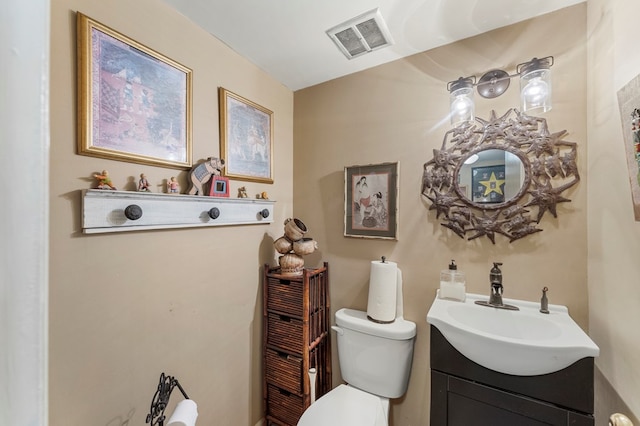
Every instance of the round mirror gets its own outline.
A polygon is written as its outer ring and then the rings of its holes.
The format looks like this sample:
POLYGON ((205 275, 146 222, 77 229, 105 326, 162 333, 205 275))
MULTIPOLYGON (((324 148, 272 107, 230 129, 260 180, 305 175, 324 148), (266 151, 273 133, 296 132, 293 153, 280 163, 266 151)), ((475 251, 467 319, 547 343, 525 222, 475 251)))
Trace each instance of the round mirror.
POLYGON ((473 204, 481 204, 484 209, 498 206, 502 207, 505 203, 509 204, 513 200, 517 200, 528 184, 527 174, 525 170, 525 164, 526 158, 521 158, 518 154, 502 149, 485 149, 463 156, 456 170, 455 182, 457 182, 457 190, 461 198, 473 204))
POLYGON ((433 157, 423 165, 421 195, 431 203, 428 210, 434 210, 436 218, 441 220, 441 224, 460 237, 472 240, 481 237, 488 237, 494 245, 496 233, 505 237, 511 242, 543 230, 538 225, 547 211, 557 218, 557 204, 571 201, 561 194, 580 181, 577 165, 577 143, 563 140, 567 131, 551 132, 545 119, 527 115, 511 108, 499 118, 493 110, 488 120, 476 117, 474 122, 461 124, 446 132, 440 148, 433 149, 433 157))

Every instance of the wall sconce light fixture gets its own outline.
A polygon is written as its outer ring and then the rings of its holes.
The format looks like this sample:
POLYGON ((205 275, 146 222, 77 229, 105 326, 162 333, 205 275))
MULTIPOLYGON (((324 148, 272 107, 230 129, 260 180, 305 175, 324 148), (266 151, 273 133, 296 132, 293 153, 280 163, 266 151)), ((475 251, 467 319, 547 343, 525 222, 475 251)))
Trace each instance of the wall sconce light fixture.
POLYGON ((475 110, 473 96, 473 86, 477 87, 479 95, 488 99, 496 98, 503 94, 509 87, 511 78, 520 76, 520 92, 522 112, 548 112, 551 108, 551 96, 552 92, 550 67, 555 63, 552 55, 541 59, 535 58, 527 62, 517 65, 515 74, 510 75, 506 71, 499 69, 489 71, 482 75, 478 81, 475 76, 457 79, 448 83, 447 88, 450 93, 450 110, 451 124, 455 125, 466 122, 472 122, 475 117, 475 110))
POLYGON ((461 77, 455 81, 449 82, 447 88, 450 93, 450 108, 451 124, 454 125, 466 122, 472 122, 475 117, 475 106, 473 98, 473 88, 476 83, 475 76, 465 78, 461 77))

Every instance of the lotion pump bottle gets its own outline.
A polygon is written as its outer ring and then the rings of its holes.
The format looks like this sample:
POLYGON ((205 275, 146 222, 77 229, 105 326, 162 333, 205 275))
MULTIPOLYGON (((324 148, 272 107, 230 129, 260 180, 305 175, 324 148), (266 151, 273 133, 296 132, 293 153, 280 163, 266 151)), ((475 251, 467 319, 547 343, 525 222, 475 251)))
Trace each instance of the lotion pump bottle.
POLYGON ((465 274, 458 270, 454 259, 449 266, 447 270, 442 270, 440 276, 440 287, 439 298, 464 301, 466 297, 465 274))

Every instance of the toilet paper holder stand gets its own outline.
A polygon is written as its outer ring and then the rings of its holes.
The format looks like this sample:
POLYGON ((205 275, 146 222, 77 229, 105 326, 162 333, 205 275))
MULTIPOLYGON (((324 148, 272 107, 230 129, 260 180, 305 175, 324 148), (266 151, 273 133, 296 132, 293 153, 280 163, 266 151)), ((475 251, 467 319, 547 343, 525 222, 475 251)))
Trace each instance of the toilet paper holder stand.
POLYGON ((171 394, 175 387, 179 389, 185 399, 189 399, 189 398, 177 379, 172 376, 166 376, 163 371, 160 376, 158 387, 152 399, 149 415, 148 413, 145 423, 150 423, 151 426, 164 426, 164 422, 166 418, 164 412, 168 404, 171 394))

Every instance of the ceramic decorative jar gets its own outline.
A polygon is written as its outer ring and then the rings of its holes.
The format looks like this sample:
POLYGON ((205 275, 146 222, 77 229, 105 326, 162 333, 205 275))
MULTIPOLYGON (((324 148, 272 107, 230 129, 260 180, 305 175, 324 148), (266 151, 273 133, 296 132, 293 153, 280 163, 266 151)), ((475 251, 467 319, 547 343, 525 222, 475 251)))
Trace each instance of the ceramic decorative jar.
POLYGON ((304 266, 304 261, 303 257, 294 253, 287 253, 279 258, 279 263, 281 270, 281 274, 286 275, 298 275, 302 273, 304 266))
POLYGON ((283 236, 274 241, 274 246, 275 248, 279 253, 284 254, 289 253, 293 248, 293 243, 287 237, 283 236))
POLYGON ((295 254, 301 255, 305 255, 313 253, 317 248, 317 242, 311 238, 303 238, 294 242, 293 243, 293 250, 295 254))
POLYGON ((285 220, 285 236, 291 241, 296 241, 302 238, 307 231, 307 227, 301 220, 289 218, 285 220))
POLYGON ((310 238, 303 237, 308 231, 307 227, 300 219, 294 218, 287 218, 284 223, 284 235, 274 241, 274 246, 277 252, 284 255, 278 258, 282 275, 301 275, 304 269, 304 260, 302 256, 313 253, 318 248, 317 242, 310 238))

